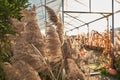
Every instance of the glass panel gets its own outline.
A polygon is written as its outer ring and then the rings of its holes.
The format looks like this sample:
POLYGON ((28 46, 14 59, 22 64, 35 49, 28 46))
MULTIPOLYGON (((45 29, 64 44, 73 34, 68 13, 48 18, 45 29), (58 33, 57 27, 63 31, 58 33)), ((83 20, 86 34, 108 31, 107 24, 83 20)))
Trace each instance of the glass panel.
POLYGON ((73 11, 88 11, 89 9, 89 0, 64 0, 64 10, 67 11, 67 10, 70 11, 68 10, 73 11))
POLYGON ((112 12, 112 0, 91 0, 92 5, 91 3, 92 8, 92 11, 103 12, 112 12))
MULTIPOLYGON (((47 14, 45 14, 45 9, 43 5, 45 5, 45 0, 29 0, 30 3, 31 3, 31 6, 34 4, 39 8, 37 9, 37 19, 38 19, 38 23, 41 29, 45 29, 45 20, 47 20, 48 16, 47 14), (46 18, 46 19, 45 19, 46 18)), ((46 5, 48 6, 51 8, 56 12, 56 14, 58 14, 58 12, 60 10, 61 2, 62 2, 62 0, 46 0, 46 5)), ((44 31, 43 31, 44 32, 44 31)))

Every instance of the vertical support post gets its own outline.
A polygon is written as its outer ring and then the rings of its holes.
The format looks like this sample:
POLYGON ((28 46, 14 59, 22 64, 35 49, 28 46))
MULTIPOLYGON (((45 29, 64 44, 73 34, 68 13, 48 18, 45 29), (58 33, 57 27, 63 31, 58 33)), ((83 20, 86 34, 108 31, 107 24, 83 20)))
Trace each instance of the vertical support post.
MULTIPOLYGON (((108 17, 106 17, 107 25, 107 33, 109 33, 110 29, 109 31, 109 21, 108 17)), ((110 35, 108 39, 109 41, 110 39, 110 35)), ((108 35, 109 35, 110 34, 108 34, 108 35)))
POLYGON ((87 24, 88 32, 88 45, 90 45, 90 44, 89 41, 90 43, 90 39, 89 28, 89 24, 87 24))
MULTIPOLYGON (((46 8, 45 11, 45 24, 46 22, 46 17, 47 19, 46 14, 46 8)), ((46 0, 45 1, 45 7, 46 5, 46 0)))
MULTIPOLYGON (((112 41, 114 47, 114 0, 112 0, 112 41)), ((115 61, 115 55, 113 54, 114 52, 111 53, 112 63, 116 62, 115 61)), ((116 69, 115 65, 113 64, 110 66, 114 69, 116 69)))
MULTIPOLYGON (((45 25, 45 32, 46 34, 47 26, 46 28, 47 24, 47 19, 46 12, 46 8, 45 10, 45 23, 44 21, 45 25)), ((46 5, 46 0, 45 1, 45 7, 46 5)))
POLYGON ((89 12, 91 12, 91 0, 89 0, 89 12))
POLYGON ((112 0, 112 42, 114 46, 114 0, 112 0))
POLYGON ((63 25, 64 23, 64 0, 62 0, 62 15, 63 25))

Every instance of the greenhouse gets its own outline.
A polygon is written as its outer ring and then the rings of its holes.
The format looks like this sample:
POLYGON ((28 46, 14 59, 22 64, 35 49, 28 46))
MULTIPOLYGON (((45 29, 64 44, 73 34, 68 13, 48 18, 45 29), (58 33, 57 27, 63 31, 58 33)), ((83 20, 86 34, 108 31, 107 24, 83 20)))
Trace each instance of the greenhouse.
POLYGON ((120 21, 119 23, 120 15, 120 0, 0 0, 0 80, 120 80, 120 21))

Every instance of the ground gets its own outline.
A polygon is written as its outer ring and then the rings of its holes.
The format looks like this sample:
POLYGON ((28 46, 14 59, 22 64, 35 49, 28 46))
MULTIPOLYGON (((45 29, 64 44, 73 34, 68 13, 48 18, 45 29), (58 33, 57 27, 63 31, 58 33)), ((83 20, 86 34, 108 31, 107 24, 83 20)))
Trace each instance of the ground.
POLYGON ((112 78, 109 77, 103 76, 100 74, 92 75, 90 74, 94 73, 92 74, 97 73, 99 72, 95 72, 92 68, 91 70, 90 65, 95 65, 99 64, 99 59, 100 55, 102 52, 103 51, 98 51, 86 49, 87 53, 86 51, 87 57, 87 59, 85 60, 81 60, 77 61, 78 65, 85 74, 85 76, 86 80, 116 80, 111 77, 112 78))

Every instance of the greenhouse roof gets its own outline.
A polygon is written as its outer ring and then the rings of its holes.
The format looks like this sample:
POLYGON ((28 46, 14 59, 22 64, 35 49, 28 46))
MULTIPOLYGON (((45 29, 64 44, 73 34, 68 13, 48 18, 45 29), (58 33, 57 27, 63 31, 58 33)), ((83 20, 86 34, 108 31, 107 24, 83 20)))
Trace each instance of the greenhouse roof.
POLYGON ((93 31, 91 30, 95 30, 99 32, 104 32, 107 28, 107 26, 109 26, 109 30, 110 28, 111 30, 114 25, 114 28, 120 27, 120 21, 119 23, 120 16, 120 12, 119 14, 120 10, 120 0, 64 0, 64 20, 65 30, 66 34, 71 35, 75 35, 81 33, 87 33, 93 31), (112 14, 115 13, 114 16, 114 24, 113 22, 113 18, 112 14))
POLYGON ((61 2, 63 1, 59 0, 29 0, 29 4, 30 2, 32 7, 33 3, 34 4, 38 7, 37 12, 38 23, 41 29, 45 29, 45 22, 48 17, 46 13, 45 9, 43 5, 47 5, 48 6, 54 10, 56 14, 59 12, 61 6, 61 2))
POLYGON ((120 0, 34 0, 29 0, 30 3, 35 4, 40 8, 37 11, 37 16, 39 23, 41 29, 44 30, 45 28, 45 21, 47 20, 48 16, 46 18, 45 9, 42 5, 46 5, 53 9, 56 13, 57 14, 60 10, 61 5, 62 7, 62 1, 64 1, 63 4, 64 2, 63 13, 64 14, 63 16, 64 20, 63 18, 65 28, 65 32, 70 35, 74 34, 83 33, 87 33, 88 31, 88 25, 89 27, 89 31, 93 30, 97 30, 98 32, 102 32, 107 29, 107 26, 108 24, 111 29, 113 25, 112 22, 112 8, 114 8, 114 13, 115 12, 118 11, 117 14, 114 15, 114 27, 120 27, 120 21, 119 23, 120 15, 120 0), (114 1, 114 7, 113 6, 113 1, 114 1), (108 23, 107 20, 107 16, 108 18, 108 23))

